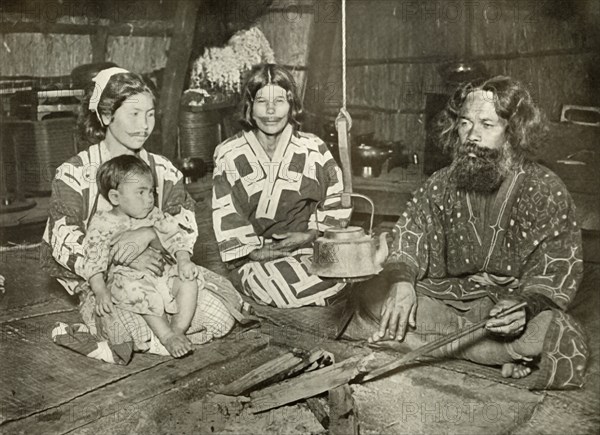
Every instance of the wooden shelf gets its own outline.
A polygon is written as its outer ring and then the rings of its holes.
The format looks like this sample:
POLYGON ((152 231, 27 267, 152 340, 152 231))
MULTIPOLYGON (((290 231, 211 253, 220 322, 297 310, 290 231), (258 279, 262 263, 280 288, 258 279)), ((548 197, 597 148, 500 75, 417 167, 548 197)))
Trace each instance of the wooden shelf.
MULTIPOLYGON (((419 188, 423 181, 420 174, 416 174, 410 177, 405 176, 403 171, 397 168, 387 173, 383 173, 380 177, 374 178, 366 178, 353 176, 353 191, 364 195, 368 197, 373 201, 376 215, 383 215, 398 216, 404 211, 406 204, 411 198, 414 191, 419 188)), ((360 213, 370 213, 370 205, 365 201, 358 201, 354 202, 354 211, 360 213)))

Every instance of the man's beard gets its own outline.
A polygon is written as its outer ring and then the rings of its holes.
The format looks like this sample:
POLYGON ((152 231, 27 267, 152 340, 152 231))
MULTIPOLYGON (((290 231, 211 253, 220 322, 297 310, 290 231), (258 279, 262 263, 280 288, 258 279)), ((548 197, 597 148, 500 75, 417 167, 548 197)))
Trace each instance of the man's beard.
POLYGON ((488 194, 496 191, 509 173, 514 165, 513 153, 507 142, 499 149, 491 149, 478 146, 471 142, 467 142, 458 146, 454 153, 454 159, 451 165, 451 171, 455 180, 459 190, 488 194), (469 156, 470 153, 477 157, 469 156))

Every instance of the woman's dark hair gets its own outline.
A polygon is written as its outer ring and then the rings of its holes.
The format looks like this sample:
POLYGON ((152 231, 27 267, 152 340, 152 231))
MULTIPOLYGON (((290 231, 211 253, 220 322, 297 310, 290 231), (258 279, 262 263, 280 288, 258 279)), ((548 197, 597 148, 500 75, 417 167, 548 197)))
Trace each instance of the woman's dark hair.
POLYGON ((108 194, 110 190, 117 189, 120 185, 128 180, 135 181, 135 175, 147 175, 153 178, 151 167, 138 157, 133 155, 124 154, 111 159, 103 163, 99 168, 96 175, 96 179, 99 191, 103 197, 109 201, 108 194))
POLYGON ((277 85, 287 91, 287 98, 290 105, 290 110, 288 116, 288 121, 295 129, 299 129, 301 124, 302 110, 302 104, 298 92, 296 84, 292 75, 286 68, 275 64, 262 64, 256 66, 250 70, 246 79, 242 92, 241 113, 240 122, 245 130, 251 130, 256 128, 256 123, 252 117, 252 109, 254 100, 257 92, 266 85, 277 85))
POLYGON ((101 124, 96 113, 89 109, 89 103, 91 98, 99 98, 98 109, 100 115, 108 116, 112 119, 117 109, 129 98, 134 95, 147 92, 152 95, 154 103, 156 99, 153 84, 143 78, 140 74, 129 72, 112 75, 99 96, 95 83, 91 82, 85 93, 80 110, 78 122, 80 140, 85 144, 94 144, 99 142, 105 138, 107 127, 101 124))
POLYGON ((489 91, 493 93, 493 102, 497 115, 508 122, 506 130, 506 137, 512 149, 519 156, 531 156, 537 151, 540 144, 539 135, 542 131, 542 117, 529 92, 521 83, 509 77, 503 76, 497 76, 492 78, 465 84, 458 88, 449 101, 444 111, 438 116, 436 124, 440 144, 444 150, 451 153, 459 142, 459 138, 457 128, 461 110, 470 93, 478 90, 489 91))

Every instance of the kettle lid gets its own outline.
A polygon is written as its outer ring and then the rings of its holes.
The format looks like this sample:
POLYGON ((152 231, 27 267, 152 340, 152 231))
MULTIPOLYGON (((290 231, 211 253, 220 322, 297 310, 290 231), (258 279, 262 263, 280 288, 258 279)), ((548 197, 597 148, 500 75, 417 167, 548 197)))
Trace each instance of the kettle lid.
POLYGON ((366 236, 364 230, 362 227, 353 226, 349 226, 345 228, 329 228, 324 231, 324 237, 329 239, 340 240, 351 240, 366 236))

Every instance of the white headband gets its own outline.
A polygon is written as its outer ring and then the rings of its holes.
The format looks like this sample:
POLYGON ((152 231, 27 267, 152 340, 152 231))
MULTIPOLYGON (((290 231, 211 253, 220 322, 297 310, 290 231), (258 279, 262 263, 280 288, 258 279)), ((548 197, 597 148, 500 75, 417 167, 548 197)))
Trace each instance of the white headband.
POLYGON ((112 67, 100 71, 92 80, 95 84, 95 87, 89 102, 89 110, 95 112, 101 125, 104 125, 102 121, 101 117, 98 111, 98 106, 102 93, 111 77, 116 74, 125 73, 130 72, 122 68, 116 67, 112 67))

